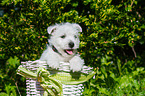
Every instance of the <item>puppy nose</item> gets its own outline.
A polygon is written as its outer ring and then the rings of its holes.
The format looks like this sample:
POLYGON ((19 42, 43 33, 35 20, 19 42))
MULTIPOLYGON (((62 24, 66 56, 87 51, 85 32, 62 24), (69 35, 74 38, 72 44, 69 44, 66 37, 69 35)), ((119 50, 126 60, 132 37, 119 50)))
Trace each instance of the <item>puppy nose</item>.
POLYGON ((74 47, 74 43, 72 42, 70 42, 69 45, 70 48, 73 48, 74 47))

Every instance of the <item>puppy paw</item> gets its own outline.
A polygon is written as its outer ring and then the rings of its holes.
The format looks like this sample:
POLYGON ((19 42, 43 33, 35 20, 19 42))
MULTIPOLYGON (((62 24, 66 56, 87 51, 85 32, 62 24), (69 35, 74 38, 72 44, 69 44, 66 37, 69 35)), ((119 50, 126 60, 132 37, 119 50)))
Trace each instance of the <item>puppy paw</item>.
POLYGON ((54 69, 58 69, 59 67, 59 63, 55 61, 50 62, 52 61, 47 61, 47 63, 49 66, 50 67, 54 69))
POLYGON ((69 62, 70 62, 70 68, 73 72, 77 71, 75 72, 81 71, 82 68, 84 63, 84 60, 82 59, 78 56, 74 56, 69 62))

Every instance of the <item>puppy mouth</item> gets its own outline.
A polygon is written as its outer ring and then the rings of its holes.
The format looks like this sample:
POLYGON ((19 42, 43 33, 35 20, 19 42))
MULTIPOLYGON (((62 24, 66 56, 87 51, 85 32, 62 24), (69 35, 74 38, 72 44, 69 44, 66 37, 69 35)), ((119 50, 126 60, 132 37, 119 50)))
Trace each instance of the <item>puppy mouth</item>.
POLYGON ((72 55, 74 50, 75 49, 66 49, 63 51, 69 55, 72 55))

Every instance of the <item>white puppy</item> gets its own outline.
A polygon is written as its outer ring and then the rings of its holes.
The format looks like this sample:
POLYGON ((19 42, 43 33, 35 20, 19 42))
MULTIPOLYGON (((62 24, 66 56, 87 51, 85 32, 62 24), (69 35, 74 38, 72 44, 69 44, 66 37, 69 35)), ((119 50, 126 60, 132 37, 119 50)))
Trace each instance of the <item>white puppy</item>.
POLYGON ((51 34, 50 39, 48 39, 49 45, 48 45, 46 50, 43 53, 40 59, 41 60, 46 60, 49 67, 57 69, 59 66, 60 62, 69 62, 70 66, 70 70, 75 71, 81 71, 82 67, 84 63, 84 60, 80 58, 80 56, 77 51, 77 50, 79 47, 80 40, 79 39, 79 32, 82 32, 82 29, 78 24, 74 23, 63 23, 61 24, 57 24, 53 26, 48 27, 47 32, 48 30, 48 34, 51 34))

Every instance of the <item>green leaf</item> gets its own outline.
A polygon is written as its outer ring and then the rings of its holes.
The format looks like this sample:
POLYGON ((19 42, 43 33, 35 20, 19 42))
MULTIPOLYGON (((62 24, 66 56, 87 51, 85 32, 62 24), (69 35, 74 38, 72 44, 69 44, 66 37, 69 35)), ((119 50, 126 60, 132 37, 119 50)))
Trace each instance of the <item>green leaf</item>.
POLYGON ((9 95, 3 92, 2 93, 1 91, 0 96, 9 96, 9 95))

